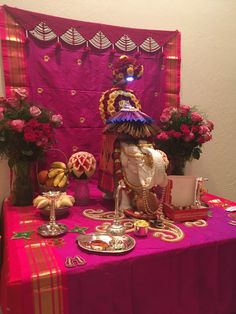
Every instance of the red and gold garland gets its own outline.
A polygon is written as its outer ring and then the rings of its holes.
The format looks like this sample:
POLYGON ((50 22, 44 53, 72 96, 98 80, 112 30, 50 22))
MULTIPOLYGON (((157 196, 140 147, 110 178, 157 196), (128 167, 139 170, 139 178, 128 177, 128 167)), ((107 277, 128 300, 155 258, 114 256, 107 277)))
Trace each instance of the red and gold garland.
POLYGON ((117 87, 114 87, 110 89, 105 91, 102 95, 99 101, 99 107, 100 115, 104 123, 105 123, 107 119, 111 117, 122 109, 125 103, 129 102, 130 105, 140 110, 141 109, 141 105, 138 99, 132 90, 121 89, 117 87))
MULTIPOLYGON (((125 183, 123 171, 122 170, 122 166, 120 156, 121 158, 120 143, 119 141, 116 141, 114 145, 114 151, 113 155, 114 165, 114 173, 115 177, 118 181, 122 181, 125 183)), ((133 191, 125 184, 125 186, 124 190, 130 195, 133 191)))

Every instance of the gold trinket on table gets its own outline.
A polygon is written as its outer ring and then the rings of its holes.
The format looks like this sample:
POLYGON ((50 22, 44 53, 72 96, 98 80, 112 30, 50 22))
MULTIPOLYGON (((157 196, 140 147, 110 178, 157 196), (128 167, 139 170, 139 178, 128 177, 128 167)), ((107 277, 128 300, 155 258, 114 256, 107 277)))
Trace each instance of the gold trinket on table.
POLYGON ((136 236, 143 237, 147 236, 148 232, 149 223, 147 221, 143 220, 136 220, 134 223, 134 233, 136 236))

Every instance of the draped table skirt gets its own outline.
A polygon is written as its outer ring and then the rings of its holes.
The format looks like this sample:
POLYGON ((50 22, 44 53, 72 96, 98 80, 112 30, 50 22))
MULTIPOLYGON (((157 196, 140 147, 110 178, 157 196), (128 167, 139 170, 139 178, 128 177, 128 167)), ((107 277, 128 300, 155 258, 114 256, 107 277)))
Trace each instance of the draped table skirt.
MULTIPOLYGON (((14 207, 6 200, 3 207, 3 250, 1 276, 1 304, 3 313, 24 314, 91 314, 97 313, 110 314, 114 313, 141 314, 145 313, 154 314, 203 314, 224 314, 235 313, 236 309, 236 269, 235 265, 236 255, 236 227, 229 224, 230 219, 224 208, 219 206, 219 199, 222 204, 226 201, 211 195, 205 195, 206 201, 216 200, 212 209, 212 217, 208 219, 206 227, 188 227, 183 224, 178 224, 185 236, 182 240, 175 242, 165 242, 158 238, 154 238, 150 232, 146 238, 136 238, 136 247, 128 253, 119 255, 110 255, 94 254, 81 250, 76 243, 77 233, 69 232, 65 236, 54 241, 39 236, 36 231, 38 226, 45 222, 37 210, 31 206, 25 207, 14 207), (72 268, 65 268, 65 262, 66 258, 78 255, 87 261, 85 265, 72 268), (14 232, 32 232, 29 239, 12 239, 14 232)), ((107 204, 102 200, 101 195, 94 184, 90 184, 91 202, 87 207, 76 207, 71 208, 68 216, 59 221, 68 225, 70 231, 76 226, 87 227, 86 233, 94 232, 97 225, 101 225, 103 221, 89 219, 82 214, 84 208, 108 208, 107 204)))

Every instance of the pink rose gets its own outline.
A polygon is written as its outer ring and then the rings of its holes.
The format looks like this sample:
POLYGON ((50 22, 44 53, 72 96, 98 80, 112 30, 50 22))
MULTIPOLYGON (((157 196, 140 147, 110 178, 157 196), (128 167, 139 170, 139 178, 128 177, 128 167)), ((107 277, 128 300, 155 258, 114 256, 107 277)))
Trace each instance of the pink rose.
POLYGON ((170 107, 169 108, 171 114, 178 112, 176 111, 178 111, 176 107, 172 106, 170 107))
POLYGON ((210 131, 208 127, 205 125, 200 125, 199 128, 199 134, 204 134, 210 131))
POLYGON ((10 105, 12 107, 17 107, 18 105, 18 100, 15 98, 7 98, 6 100, 9 106, 10 105))
POLYGON ((205 133, 207 134, 203 134, 203 135, 199 137, 198 142, 202 144, 206 142, 211 140, 212 139, 212 135, 209 133, 205 133))
POLYGON ((204 136, 205 138, 205 142, 210 141, 212 139, 212 135, 210 133, 206 133, 204 136))
POLYGON ((180 129, 183 133, 185 135, 189 134, 190 133, 190 129, 189 129, 188 125, 184 124, 181 124, 180 129))
POLYGON ((22 132, 23 128, 24 128, 25 122, 23 120, 17 119, 16 120, 12 120, 10 123, 10 125, 14 131, 15 130, 17 132, 22 132))
POLYGON ((189 142, 193 140, 195 136, 194 133, 190 132, 189 134, 185 135, 184 140, 187 142, 189 142))
POLYGON ((214 129, 214 125, 212 121, 208 120, 206 122, 209 129, 211 131, 214 129))
POLYGON ((163 109, 162 114, 170 114, 171 112, 171 108, 169 107, 167 107, 163 109))
POLYGON ((168 141, 169 137, 167 133, 163 131, 157 135, 157 139, 166 141, 167 139, 168 141))
POLYGON ((5 109, 4 107, 0 106, 0 113, 3 113, 5 109))
POLYGON ((199 125, 194 125, 193 127, 192 125, 191 131, 195 133, 198 133, 199 131, 199 125))
POLYGON ((183 135, 179 132, 177 131, 174 131, 174 130, 170 132, 170 135, 174 138, 179 138, 183 135))
POLYGON ((34 117, 36 117, 40 116, 41 112, 42 111, 38 108, 39 107, 33 106, 28 110, 30 110, 30 114, 34 117))
POLYGON ((18 99, 21 98, 19 99, 24 99, 28 97, 28 93, 27 89, 23 88, 17 88, 15 89, 14 90, 15 94, 18 99))
POLYGON ((203 119, 203 117, 197 112, 193 112, 192 111, 191 116, 192 121, 197 122, 201 122, 203 119))
POLYGON ((62 119, 63 121, 63 119, 61 115, 59 114, 54 114, 51 119, 51 121, 57 125, 57 126, 61 126, 63 123, 62 119))
POLYGON ((185 115, 183 116, 187 115, 190 110, 190 106, 188 105, 181 105, 179 108, 179 112, 183 115, 185 115))
POLYGON ((172 113, 177 112, 177 108, 172 106, 168 107, 167 107, 163 109, 162 114, 167 115, 172 115, 172 113))
POLYGON ((163 122, 168 122, 171 118, 171 114, 169 113, 162 113, 160 117, 160 121, 163 122))

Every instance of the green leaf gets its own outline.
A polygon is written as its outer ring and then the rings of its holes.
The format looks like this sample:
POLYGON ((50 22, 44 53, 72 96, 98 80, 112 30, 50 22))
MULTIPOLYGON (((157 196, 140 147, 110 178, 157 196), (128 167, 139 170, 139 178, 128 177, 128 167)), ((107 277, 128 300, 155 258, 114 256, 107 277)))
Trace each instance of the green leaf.
POLYGON ((201 156, 202 151, 199 147, 195 147, 193 150, 192 155, 193 158, 199 160, 200 158, 200 154, 201 156))

